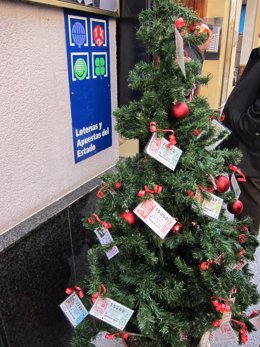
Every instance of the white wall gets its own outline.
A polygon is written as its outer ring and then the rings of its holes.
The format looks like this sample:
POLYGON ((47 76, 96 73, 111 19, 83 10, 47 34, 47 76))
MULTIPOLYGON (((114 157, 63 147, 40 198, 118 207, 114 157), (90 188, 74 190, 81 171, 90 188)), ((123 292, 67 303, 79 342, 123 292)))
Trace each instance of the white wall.
MULTIPOLYGON (((69 91, 63 10, 55 7, 32 5, 17 2, 0 0, 0 116, 0 234, 67 194, 115 164, 118 158, 118 145, 117 136, 113 131, 113 146, 77 164, 74 164, 73 146, 69 91)), ((116 107, 117 94, 116 75, 116 24, 114 19, 110 19, 109 25, 110 31, 112 109, 116 107)))

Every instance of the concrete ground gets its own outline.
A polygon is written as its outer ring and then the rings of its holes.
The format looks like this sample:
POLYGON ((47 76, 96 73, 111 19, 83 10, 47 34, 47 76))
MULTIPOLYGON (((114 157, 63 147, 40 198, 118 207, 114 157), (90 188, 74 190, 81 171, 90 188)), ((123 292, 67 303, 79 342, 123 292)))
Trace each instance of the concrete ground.
MULTIPOLYGON (((97 347, 125 347, 125 346, 122 340, 118 339, 112 340, 108 340, 104 338, 105 333, 100 333, 96 338, 94 346, 97 347)), ((256 251, 256 260, 251 264, 251 268, 254 275, 253 281, 258 287, 259 293, 260 291, 260 246, 259 246, 256 251)), ((244 345, 243 346, 250 347, 260 347, 260 330, 255 331, 249 334, 248 344, 244 345)), ((228 342, 230 343, 220 344, 215 344, 211 347, 236 347, 241 346, 237 343, 232 343, 228 342)), ((256 309, 260 310, 260 302, 258 305, 250 307, 247 312, 250 313, 254 310, 256 309)))

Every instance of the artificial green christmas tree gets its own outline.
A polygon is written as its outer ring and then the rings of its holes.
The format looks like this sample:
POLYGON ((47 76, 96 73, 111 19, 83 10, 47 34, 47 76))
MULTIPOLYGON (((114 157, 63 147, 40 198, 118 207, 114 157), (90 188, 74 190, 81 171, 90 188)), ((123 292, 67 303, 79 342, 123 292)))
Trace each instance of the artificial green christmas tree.
MULTIPOLYGON (((176 29, 186 44, 201 44, 207 36, 195 28, 201 21, 194 12, 170 0, 152 0, 152 9, 144 10, 140 15, 140 27, 137 36, 144 41, 153 59, 151 63, 139 62, 129 76, 130 89, 142 91, 142 97, 115 111, 118 133, 129 139, 138 138, 146 149, 135 157, 119 161, 116 172, 103 176, 104 183, 98 192, 98 206, 94 214, 83 219, 86 230, 93 238, 93 246, 88 253, 89 274, 81 285, 86 292, 83 302, 89 310, 99 298, 110 298, 134 311, 122 332, 111 325, 90 316, 76 329, 73 339, 73 347, 92 346, 91 341, 99 331, 108 331, 107 338, 125 338, 128 347, 169 347, 196 346, 203 335, 223 323, 223 317, 229 322, 243 343, 246 339, 247 329, 252 331, 252 326, 244 312, 248 306, 257 302, 259 298, 255 285, 250 283, 251 274, 246 262, 254 259, 253 252, 258 242, 248 231, 249 220, 236 221, 231 218, 226 207, 233 215, 239 213, 242 206, 236 194, 235 183, 230 186, 230 177, 244 180, 242 172, 235 166, 239 164, 240 156, 238 151, 222 150, 212 147, 216 142, 216 122, 221 116, 210 109, 206 99, 193 95, 194 87, 208 82, 208 78, 200 75, 200 62, 185 58, 185 74, 180 68, 176 50, 176 29), (101 239, 108 231, 114 241, 104 247, 97 240, 98 232, 101 239)), ((217 138, 223 137, 226 132, 221 132, 217 138)))

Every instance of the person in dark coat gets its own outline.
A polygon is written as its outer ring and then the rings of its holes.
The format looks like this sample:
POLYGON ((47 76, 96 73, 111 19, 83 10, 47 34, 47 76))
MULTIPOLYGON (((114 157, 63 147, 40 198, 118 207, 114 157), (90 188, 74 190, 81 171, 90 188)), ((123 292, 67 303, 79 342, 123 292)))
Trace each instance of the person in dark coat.
POLYGON ((230 136, 222 143, 221 148, 225 147, 232 148, 238 147, 242 153, 242 159, 239 167, 246 176, 246 182, 239 183, 241 191, 240 199, 244 206, 243 212, 237 218, 248 216, 252 218, 253 222, 250 230, 254 235, 258 235, 260 224, 260 47, 252 50, 249 60, 240 79, 228 98, 223 111, 225 117, 223 122, 232 132, 230 136))

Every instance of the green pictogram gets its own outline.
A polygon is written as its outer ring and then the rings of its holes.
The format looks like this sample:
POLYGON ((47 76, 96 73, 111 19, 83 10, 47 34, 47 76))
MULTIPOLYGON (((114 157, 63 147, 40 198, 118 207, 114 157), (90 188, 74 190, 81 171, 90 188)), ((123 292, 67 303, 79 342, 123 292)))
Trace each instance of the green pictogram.
POLYGON ((96 58, 95 61, 95 73, 96 75, 101 77, 105 75, 105 60, 102 56, 101 58, 96 58))
POLYGON ((86 78, 87 72, 88 70, 86 62, 83 58, 78 58, 75 63, 74 66, 74 72, 75 76, 78 80, 82 80, 86 78))

